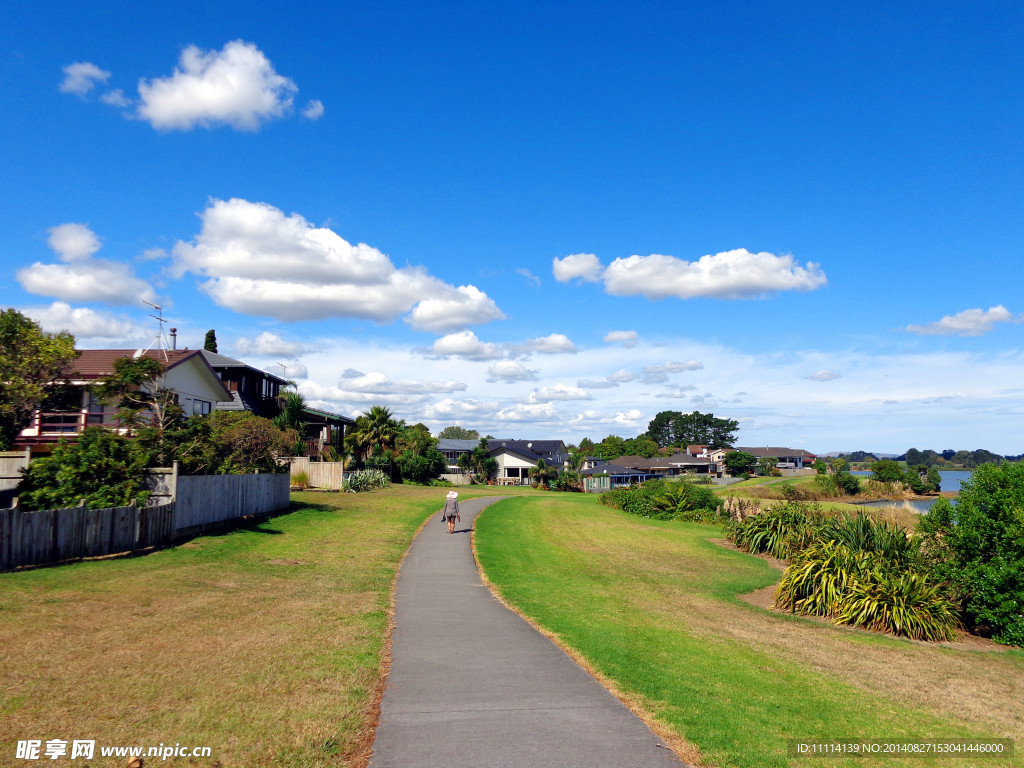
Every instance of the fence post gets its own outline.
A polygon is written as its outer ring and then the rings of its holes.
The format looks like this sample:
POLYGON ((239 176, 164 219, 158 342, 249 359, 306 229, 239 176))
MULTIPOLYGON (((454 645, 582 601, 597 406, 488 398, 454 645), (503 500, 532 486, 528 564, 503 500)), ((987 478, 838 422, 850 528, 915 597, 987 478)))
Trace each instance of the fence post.
POLYGON ((135 552, 138 548, 140 535, 141 517, 140 509, 137 505, 137 499, 131 499, 130 504, 133 510, 134 522, 134 533, 132 545, 132 552, 135 552))
POLYGON ((172 505, 170 542, 174 540, 177 530, 177 514, 178 506, 177 502, 179 469, 179 463, 176 459, 172 464, 172 471, 170 485, 171 501, 172 505))

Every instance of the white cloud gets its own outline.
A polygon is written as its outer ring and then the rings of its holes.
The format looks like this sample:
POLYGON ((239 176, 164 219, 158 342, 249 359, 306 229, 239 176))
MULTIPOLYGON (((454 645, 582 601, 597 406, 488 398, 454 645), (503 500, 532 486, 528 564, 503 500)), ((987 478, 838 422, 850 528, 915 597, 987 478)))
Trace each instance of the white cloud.
POLYGON ((83 96, 93 90, 98 83, 106 83, 112 74, 89 62, 76 62, 63 68, 65 77, 59 87, 59 91, 83 96))
POLYGON ((310 120, 315 121, 322 117, 325 111, 324 105, 320 100, 314 99, 315 100, 310 100, 302 111, 303 117, 310 120))
POLYGON ((649 385, 652 384, 661 384, 669 382, 668 375, 664 372, 657 371, 645 373, 641 379, 641 383, 649 385))
POLYGON ((623 369, 617 371, 608 377, 608 381, 614 381, 622 383, 629 381, 635 381, 640 378, 639 374, 634 373, 623 368, 623 369))
POLYGON ((100 96, 100 101, 105 104, 120 108, 125 108, 131 106, 133 102, 127 97, 121 89, 115 89, 115 90, 105 93, 100 96))
POLYGON ((137 110, 137 116, 159 130, 190 130, 198 126, 208 127, 225 124, 239 130, 256 131, 263 122, 290 113, 297 87, 292 80, 277 73, 269 60, 254 44, 238 40, 227 43, 221 51, 204 51, 193 45, 184 49, 172 76, 150 80, 141 79, 138 88, 141 102, 137 110))
POLYGON ((502 422, 544 422, 561 421, 561 416, 551 403, 519 403, 501 409, 493 416, 496 420, 502 422))
POLYGON ((137 304, 141 300, 156 302, 156 294, 147 282, 136 277, 131 266, 120 262, 93 258, 93 254, 100 248, 99 240, 86 224, 69 223, 50 228, 48 243, 64 264, 46 264, 37 262, 17 272, 17 278, 25 290, 34 294, 75 302, 100 302, 112 304, 137 304))
POLYGON ((508 360, 495 362, 489 369, 489 381, 502 381, 506 382, 529 381, 538 380, 537 371, 525 368, 522 364, 516 361, 508 360))
POLYGON ((282 378, 293 380, 307 379, 309 375, 308 368, 305 364, 296 362, 291 362, 281 369, 282 378))
POLYGON ((465 383, 454 381, 431 381, 391 380, 385 374, 378 372, 372 372, 357 378, 342 378, 343 388, 349 392, 382 395, 402 394, 407 395, 439 393, 447 393, 463 391, 468 387, 465 383))
POLYGON ((55 302, 47 307, 31 307, 21 310, 28 316, 36 320, 45 331, 55 333, 62 331, 70 331, 75 335, 77 347, 94 342, 104 342, 104 346, 120 347, 133 345, 146 337, 155 337, 155 333, 137 324, 125 315, 116 315, 87 308, 79 307, 74 308, 64 302, 55 302))
POLYGON ((841 374, 832 370, 823 369, 806 376, 805 378, 814 381, 830 381, 841 378, 841 374))
POLYGON ((406 320, 414 329, 439 332, 449 331, 469 325, 486 323, 495 320, 504 319, 504 315, 487 295, 472 285, 454 287, 438 285, 434 290, 441 295, 421 300, 414 308, 406 320))
POLYGON ((425 419, 459 419, 469 417, 475 417, 483 415, 489 417, 500 408, 498 401, 457 400, 446 398, 438 402, 424 407, 423 412, 425 419))
POLYGON ((576 345, 566 336, 562 334, 554 333, 546 337, 537 338, 528 340, 523 346, 524 349, 543 354, 555 354, 570 353, 574 354, 578 352, 576 345))
POLYGON ((669 255, 632 256, 614 260, 606 269, 603 276, 606 292, 615 295, 642 295, 650 299, 709 297, 724 299, 752 298, 784 290, 809 291, 826 284, 826 277, 817 264, 810 262, 804 267, 798 265, 792 256, 767 253, 751 253, 743 248, 705 256, 692 263, 669 255))
POLYGON ((695 390, 697 388, 692 385, 686 385, 682 386, 678 386, 668 389, 657 395, 657 397, 664 398, 681 398, 690 397, 689 393, 695 390))
POLYGON ((408 320, 415 328, 436 331, 451 330, 504 317, 491 299, 473 286, 452 286, 428 274, 423 267, 396 268, 387 255, 366 244, 352 245, 328 228, 316 228, 297 213, 288 216, 271 205, 238 199, 226 201, 214 199, 200 216, 203 227, 192 243, 177 242, 173 250, 177 277, 189 271, 206 279, 201 288, 219 305, 245 314, 268 316, 284 321, 312 320, 333 317, 363 318, 386 324, 411 311, 408 320))
POLYGON ((585 390, 578 387, 574 387, 559 383, 549 387, 542 387, 532 391, 529 396, 529 401, 533 403, 553 401, 582 400, 589 400, 593 399, 590 393, 585 390))
POLYGON ((646 366, 642 369, 645 374, 660 373, 673 373, 685 371, 702 370, 704 367, 702 362, 692 359, 682 363, 678 362, 668 362, 663 364, 646 366))
POLYGON ((620 383, 611 381, 580 380, 576 383, 578 387, 586 389, 606 389, 618 387, 620 383))
POLYGON ((1021 322, 1023 316, 1015 316, 1002 305, 998 305, 985 311, 979 308, 965 310, 954 315, 944 316, 941 320, 921 325, 907 325, 906 331, 923 335, 964 336, 980 336, 993 330, 995 324, 1004 322, 1017 323, 1021 322))
POLYGON ((362 372, 351 368, 347 368, 342 374, 341 378, 345 379, 360 378, 366 375, 362 372))
POLYGON ((564 283, 578 278, 581 282, 597 282, 601 277, 603 269, 601 263, 595 254, 580 253, 569 255, 563 258, 554 258, 552 264, 552 271, 556 281, 564 283))
POLYGON ((471 330, 464 330, 459 332, 449 334, 437 339, 432 346, 431 351, 434 355, 459 357, 469 360, 489 360, 500 359, 506 355, 498 344, 482 342, 471 330))
POLYGON ((628 349, 636 346, 638 335, 636 331, 631 330, 629 331, 613 331, 604 336, 603 340, 607 343, 613 343, 620 344, 628 349))
POLYGON ((532 273, 528 268, 516 268, 516 273, 524 277, 529 282, 534 285, 539 287, 542 283, 540 278, 532 273))
POLYGON ((305 351, 302 345, 286 341, 276 334, 266 331, 258 335, 255 340, 240 337, 235 344, 235 351, 240 354, 270 357, 295 357, 305 351))

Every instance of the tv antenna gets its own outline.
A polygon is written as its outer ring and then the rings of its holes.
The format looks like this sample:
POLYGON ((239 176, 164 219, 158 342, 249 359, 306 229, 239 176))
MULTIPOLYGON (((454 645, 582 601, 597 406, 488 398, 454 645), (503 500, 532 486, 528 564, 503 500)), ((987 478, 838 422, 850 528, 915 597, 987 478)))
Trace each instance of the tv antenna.
POLYGON ((137 349, 133 357, 138 358, 149 352, 155 345, 163 354, 165 362, 169 362, 169 357, 166 350, 169 346, 169 340, 164 332, 164 324, 169 322, 162 317, 162 307, 153 303, 139 299, 145 304, 155 309, 157 314, 149 313, 149 316, 157 320, 158 324, 158 334, 146 349, 137 349))

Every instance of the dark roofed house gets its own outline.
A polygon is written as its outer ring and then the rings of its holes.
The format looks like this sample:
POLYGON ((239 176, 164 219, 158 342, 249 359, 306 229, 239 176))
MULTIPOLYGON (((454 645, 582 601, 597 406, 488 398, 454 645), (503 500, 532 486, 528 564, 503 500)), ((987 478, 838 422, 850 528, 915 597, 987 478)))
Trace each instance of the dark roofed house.
POLYGON ((524 440, 490 439, 488 443, 489 455, 497 461, 498 469, 495 478, 500 485, 530 485, 529 469, 536 467, 540 459, 561 472, 570 455, 562 440, 524 440))
POLYGON ((812 464, 816 460, 817 456, 802 449, 796 449, 785 447, 738 447, 734 450, 749 453, 756 458, 771 457, 778 460, 777 468, 782 469, 801 469, 812 464))
POLYGON ((206 350, 199 350, 232 396, 232 400, 218 404, 217 410, 246 410, 267 418, 272 418, 280 412, 278 401, 281 387, 289 384, 287 380, 249 365, 233 358, 206 350))

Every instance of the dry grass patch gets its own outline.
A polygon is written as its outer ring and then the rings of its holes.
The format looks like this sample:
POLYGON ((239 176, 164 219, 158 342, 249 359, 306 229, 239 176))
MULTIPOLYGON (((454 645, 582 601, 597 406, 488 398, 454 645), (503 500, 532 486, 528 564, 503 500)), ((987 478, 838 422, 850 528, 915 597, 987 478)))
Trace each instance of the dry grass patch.
POLYGON ((175 744, 209 746, 220 766, 333 766, 353 764, 373 730, 373 700, 380 682, 390 591, 398 564, 419 525, 437 506, 438 489, 399 487, 368 494, 298 494, 296 511, 235 532, 202 538, 139 558, 85 563, 0 576, 0 763, 9 764, 17 739, 88 738, 107 745, 175 744))

